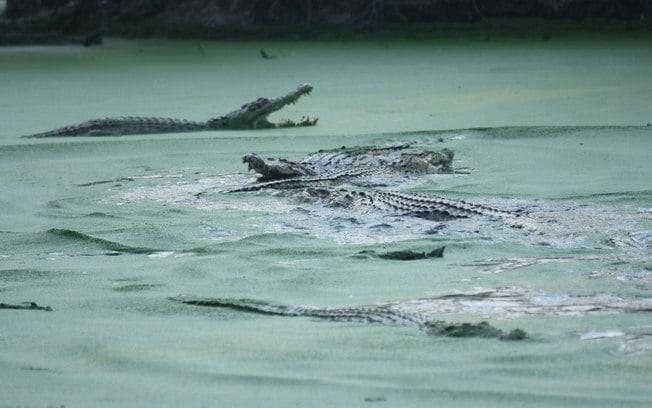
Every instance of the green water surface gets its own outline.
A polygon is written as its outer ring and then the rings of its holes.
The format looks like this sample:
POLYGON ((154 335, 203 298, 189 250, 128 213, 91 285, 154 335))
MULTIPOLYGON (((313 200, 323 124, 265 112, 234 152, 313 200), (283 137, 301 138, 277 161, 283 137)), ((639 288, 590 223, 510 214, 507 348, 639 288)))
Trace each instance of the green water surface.
POLYGON ((53 312, 0 310, 0 407, 93 406, 131 407, 360 406, 651 406, 652 343, 643 341, 635 352, 628 352, 622 337, 582 341, 582 334, 595 331, 652 332, 650 313, 507 316, 499 315, 441 315, 444 320, 477 322, 484 319, 503 330, 522 328, 531 334, 527 342, 436 338, 414 329, 252 315, 235 311, 195 308, 167 300, 178 294, 220 297, 246 297, 284 303, 329 306, 369 304, 484 288, 519 287, 535 291, 575 295, 607 294, 628 299, 650 299, 650 247, 608 251, 602 243, 613 234, 641 233, 652 229, 652 102, 652 44, 648 39, 554 39, 550 41, 328 42, 229 43, 109 40, 102 48, 44 47, 0 49, 0 303, 34 302, 53 307, 53 312), (587 208, 599 231, 584 242, 570 241, 569 245, 538 245, 509 231, 508 239, 494 240, 455 235, 392 235, 350 240, 361 228, 321 230, 322 219, 291 223, 293 202, 260 194, 226 200, 217 194, 198 202, 192 195, 203 188, 215 188, 224 175, 245 179, 241 156, 248 153, 296 158, 324 147, 402 143, 455 150, 458 165, 472 168, 469 175, 442 176, 413 189, 443 195, 587 208), (253 98, 285 93, 303 81, 314 84, 314 93, 274 117, 319 116, 319 125, 313 128, 86 138, 23 139, 19 136, 99 117, 141 115, 203 120, 230 111, 253 98), (447 244, 445 258, 403 262, 351 257, 362 249, 430 248, 447 244), (494 273, 479 266, 478 259, 570 256, 571 262, 550 262, 494 273), (606 254, 619 260, 571 260, 606 254), (258 54, 261 48, 279 58, 263 61, 258 54), (599 230, 603 212, 613 219, 599 230))

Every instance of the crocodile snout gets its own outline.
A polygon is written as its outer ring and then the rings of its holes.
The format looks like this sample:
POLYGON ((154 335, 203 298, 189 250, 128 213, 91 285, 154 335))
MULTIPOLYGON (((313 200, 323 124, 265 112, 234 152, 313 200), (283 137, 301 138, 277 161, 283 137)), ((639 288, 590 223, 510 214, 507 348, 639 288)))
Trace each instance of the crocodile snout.
POLYGON ((255 171, 264 167, 264 160, 259 157, 255 154, 251 153, 252 154, 247 154, 242 157, 242 162, 247 164, 248 168, 248 171, 254 170, 255 171))

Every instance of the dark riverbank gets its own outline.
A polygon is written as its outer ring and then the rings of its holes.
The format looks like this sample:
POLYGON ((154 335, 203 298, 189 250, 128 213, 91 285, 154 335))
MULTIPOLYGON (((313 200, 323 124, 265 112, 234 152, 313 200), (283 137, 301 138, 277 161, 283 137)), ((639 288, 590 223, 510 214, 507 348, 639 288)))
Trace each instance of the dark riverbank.
POLYGON ((89 0, 66 1, 60 0, 9 0, 0 22, 0 44, 80 42, 99 35, 134 37, 198 38, 211 39, 321 39, 478 37, 486 40, 496 36, 548 38, 571 34, 606 34, 644 35, 652 33, 652 0, 613 1, 609 0, 537 0, 523 1, 509 0, 497 1, 479 0, 457 1, 444 0, 428 1, 324 1, 286 0, 241 2, 229 0, 163 0, 115 1, 89 0))

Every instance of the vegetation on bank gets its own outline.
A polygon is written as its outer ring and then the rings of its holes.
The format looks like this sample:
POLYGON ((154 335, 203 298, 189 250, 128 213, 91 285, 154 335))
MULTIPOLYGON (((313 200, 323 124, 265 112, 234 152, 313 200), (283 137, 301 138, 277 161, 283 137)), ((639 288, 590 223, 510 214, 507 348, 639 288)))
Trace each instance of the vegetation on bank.
POLYGON ((345 0, 108 0, 7 0, 4 13, 0 19, 0 43, 25 42, 54 42, 68 38, 83 38, 95 44, 97 35, 137 36, 158 36, 180 38, 243 39, 318 39, 476 37, 484 39, 499 35, 549 38, 562 33, 626 33, 643 34, 652 33, 652 2, 642 0, 345 0))

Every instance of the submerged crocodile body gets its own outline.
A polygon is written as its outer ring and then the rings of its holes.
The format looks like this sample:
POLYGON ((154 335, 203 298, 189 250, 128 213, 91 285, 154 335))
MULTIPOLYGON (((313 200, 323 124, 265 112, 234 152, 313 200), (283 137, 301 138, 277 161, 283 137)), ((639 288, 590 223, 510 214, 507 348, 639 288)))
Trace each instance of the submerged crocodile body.
POLYGON ((494 338, 502 340, 522 340, 527 338, 527 334, 523 330, 517 329, 507 332, 494 327, 484 321, 476 324, 468 323, 453 323, 437 320, 432 320, 419 313, 404 312, 383 306, 326 308, 284 305, 249 299, 207 298, 177 297, 170 299, 186 304, 198 306, 225 308, 259 314, 294 317, 310 317, 332 321, 377 324, 393 326, 404 326, 415 327, 433 336, 454 337, 471 337, 494 338))
POLYGON ((252 170, 261 175, 256 183, 231 190, 229 192, 247 192, 265 189, 300 190, 305 197, 318 199, 334 205, 346 207, 364 207, 400 215, 405 215, 440 221, 477 216, 483 216, 501 220, 512 227, 530 227, 520 219, 521 214, 510 212, 480 204, 434 196, 381 189, 397 177, 399 181, 415 176, 439 173, 455 173, 452 165, 454 153, 447 149, 436 151, 413 148, 407 145, 385 147, 366 146, 319 151, 309 155, 299 161, 280 159, 264 159, 255 154, 244 155, 243 162, 252 170))
POLYGON ((51 131, 29 135, 22 137, 33 138, 79 136, 118 136, 136 134, 171 133, 217 130, 257 129, 266 128, 307 126, 316 125, 318 118, 303 117, 299 122, 284 120, 274 124, 267 119, 270 114, 281 109, 287 105, 296 103, 301 96, 310 94, 313 88, 310 84, 302 84, 295 90, 285 95, 273 98, 259 98, 252 102, 242 105, 241 108, 222 116, 201 122, 167 118, 147 117, 130 117, 108 118, 90 120, 76 125, 59 128, 51 131))
POLYGON ((490 316, 516 317, 526 315, 549 315, 572 316, 592 314, 652 313, 652 300, 645 298, 623 298, 608 294, 576 295, 557 293, 548 293, 524 288, 512 287, 510 288, 484 289, 472 292, 457 292, 419 299, 382 303, 373 305, 346 307, 322 307, 278 304, 252 299, 222 298, 207 298, 187 296, 175 297, 171 299, 188 305, 223 308, 258 314, 293 317, 309 317, 333 321, 414 327, 424 331, 429 335, 451 337, 474 337, 497 338, 503 340, 521 340, 528 337, 524 330, 516 329, 507 332, 496 328, 485 322, 475 323, 449 323, 436 318, 442 314, 454 314, 490 316))

